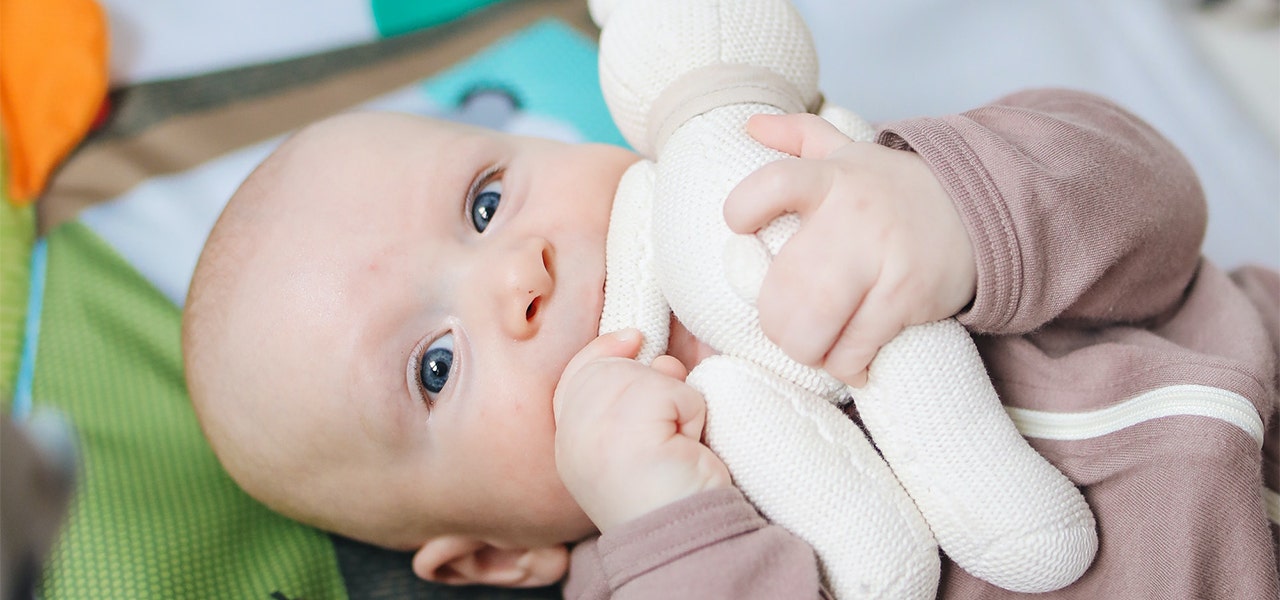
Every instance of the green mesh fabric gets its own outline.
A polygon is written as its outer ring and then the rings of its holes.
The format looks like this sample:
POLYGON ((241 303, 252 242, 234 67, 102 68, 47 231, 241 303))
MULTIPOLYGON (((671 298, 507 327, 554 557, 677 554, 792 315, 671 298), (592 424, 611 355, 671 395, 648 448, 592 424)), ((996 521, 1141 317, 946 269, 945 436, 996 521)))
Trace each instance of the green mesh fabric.
POLYGON ((346 597, 328 536, 278 516, 245 495, 222 470, 197 427, 181 375, 178 309, 144 280, 111 249, 84 226, 71 222, 50 234, 47 276, 33 392, 35 406, 55 406, 75 424, 83 462, 71 511, 41 587, 41 597, 47 600, 93 598, 168 598, 267 599, 275 597, 321 599, 346 597))
POLYGON ((0 148, 0 404, 7 408, 13 394, 20 359, 29 283, 31 252, 35 234, 34 206, 14 207, 7 199, 6 163, 0 148))

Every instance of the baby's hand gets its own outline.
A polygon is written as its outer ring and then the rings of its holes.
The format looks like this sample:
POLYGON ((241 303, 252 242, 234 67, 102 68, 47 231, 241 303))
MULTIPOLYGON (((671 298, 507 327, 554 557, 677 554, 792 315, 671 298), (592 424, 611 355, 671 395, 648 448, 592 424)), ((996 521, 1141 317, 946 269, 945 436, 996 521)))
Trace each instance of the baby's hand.
POLYGON ((732 485, 726 466, 700 441, 707 409, 701 394, 683 382, 687 369, 671 356, 660 356, 648 367, 633 359, 640 347, 641 335, 633 329, 597 337, 569 362, 555 392, 556 460, 561 479, 584 511, 602 532, 696 492, 732 485))
POLYGON ((914 153, 851 140, 817 115, 798 114, 781 116, 757 115, 747 122, 748 132, 764 145, 800 158, 772 162, 748 176, 729 194, 723 211, 728 226, 737 233, 753 233, 781 214, 795 211, 801 218, 801 229, 784 244, 768 269, 757 302, 763 332, 795 361, 824 369, 847 384, 860 386, 866 383, 866 369, 880 348, 907 326, 952 317, 972 300, 977 282, 973 248, 955 206, 926 163, 914 153))

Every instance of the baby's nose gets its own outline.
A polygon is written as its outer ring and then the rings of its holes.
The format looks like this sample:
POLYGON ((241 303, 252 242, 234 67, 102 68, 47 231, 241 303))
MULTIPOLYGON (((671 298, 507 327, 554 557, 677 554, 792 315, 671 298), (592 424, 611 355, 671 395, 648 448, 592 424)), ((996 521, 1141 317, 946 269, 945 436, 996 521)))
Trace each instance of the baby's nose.
POLYGON ((541 238, 530 238, 519 243, 504 261, 498 294, 498 311, 501 324, 506 333, 514 339, 521 340, 527 339, 536 334, 539 327, 542 306, 555 287, 551 259, 552 248, 546 240, 541 238))

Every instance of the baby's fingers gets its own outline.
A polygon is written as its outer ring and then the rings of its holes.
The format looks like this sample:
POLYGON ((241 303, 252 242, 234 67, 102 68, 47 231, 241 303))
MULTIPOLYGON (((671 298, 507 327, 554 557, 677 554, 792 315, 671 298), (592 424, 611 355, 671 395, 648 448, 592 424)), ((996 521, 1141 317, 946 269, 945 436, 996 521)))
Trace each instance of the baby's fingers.
POLYGON ((822 362, 822 368, 841 381, 853 387, 860 387, 866 384, 868 374, 867 370, 880 348, 901 331, 905 325, 898 311, 892 310, 882 295, 872 290, 840 334, 822 362))
POLYGON ((701 393, 683 383, 687 371, 679 361, 669 356, 661 356, 652 363, 655 369, 681 382, 667 385, 669 392, 663 396, 669 401, 667 405, 672 412, 666 416, 674 425, 675 433, 695 441, 700 441, 706 420, 707 410, 705 400, 701 393), (670 359, 669 363, 661 368, 657 366, 662 359, 670 359), (671 367, 676 372, 666 372, 666 367, 671 367))
POLYGON ((820 365, 859 306, 877 276, 874 249, 865 245, 865 239, 843 230, 839 220, 825 218, 812 220, 783 246, 766 273, 757 302, 760 325, 766 335, 794 360, 812 366, 820 365))
POLYGON ((853 141, 823 118, 813 114, 800 113, 796 114, 777 115, 759 114, 750 118, 746 125, 747 132, 755 139, 766 146, 791 155, 803 158, 825 158, 833 152, 853 141))
POLYGON ((654 370, 666 376, 683 382, 688 374, 687 368, 677 359, 669 355, 662 355, 655 358, 650 365, 654 370))
POLYGON ((753 233, 766 225, 776 217, 789 212, 795 212, 803 216, 809 214, 821 204, 831 190, 833 175, 829 166, 820 162, 791 159, 783 159, 765 165, 748 175, 731 190, 724 203, 723 212, 726 223, 733 232, 744 234, 753 233))
POLYGON ((566 387, 572 384, 580 371, 593 361, 606 358, 634 358, 639 350, 642 336, 637 329, 626 329, 599 336, 590 342, 571 359, 563 371, 553 396, 553 416, 559 422, 566 387))

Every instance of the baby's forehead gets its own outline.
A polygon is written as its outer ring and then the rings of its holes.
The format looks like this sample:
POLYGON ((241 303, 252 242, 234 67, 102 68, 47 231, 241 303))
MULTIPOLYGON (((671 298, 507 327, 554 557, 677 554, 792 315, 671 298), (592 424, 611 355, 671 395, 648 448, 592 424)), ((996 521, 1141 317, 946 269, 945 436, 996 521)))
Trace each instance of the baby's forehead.
POLYGON ((315 123, 301 130, 281 144, 251 175, 246 187, 263 189, 281 197, 270 200, 286 202, 292 197, 284 192, 304 189, 310 195, 300 199, 307 200, 330 196, 329 192, 359 193, 351 186, 377 186, 378 178, 399 180, 407 178, 435 181, 452 176, 455 169, 470 169, 469 159, 494 154, 494 150, 506 146, 509 135, 461 124, 404 114, 367 112, 341 115, 315 123))
POLYGON ((415 235, 435 229, 425 224, 434 220, 423 200, 428 194, 411 189, 415 185, 431 193, 441 178, 454 176, 453 169, 439 169, 433 164, 412 163, 408 168, 389 159, 409 150, 401 146, 411 142, 416 147, 422 138, 440 136, 441 140, 471 136, 471 128, 409 116, 384 113, 354 113, 313 124, 289 140, 251 177, 262 180, 254 185, 247 181, 237 202, 260 207, 240 211, 244 237, 252 250, 242 260, 242 279, 261 292, 258 304, 277 304, 285 311, 302 297, 313 299, 325 294, 339 299, 350 295, 349 289, 360 285, 361 268, 383 253, 393 251, 395 242, 407 237, 405 230, 413 223, 415 235))
POLYGON ((322 260, 343 271, 368 258, 401 235, 412 223, 417 239, 450 223, 441 212, 452 210, 480 170, 509 147, 506 136, 475 127, 402 114, 367 112, 341 115, 308 126, 283 143, 246 182, 232 204, 256 205, 236 212, 250 218, 239 218, 268 262, 257 267, 270 274, 267 279, 309 267, 303 264, 322 260))
POLYGON ((498 132, 465 124, 403 113, 365 111, 340 114, 314 123, 301 130, 289 140, 305 150, 326 152, 353 148, 393 148, 409 142, 446 149, 453 144, 468 140, 501 137, 505 135, 498 132))

